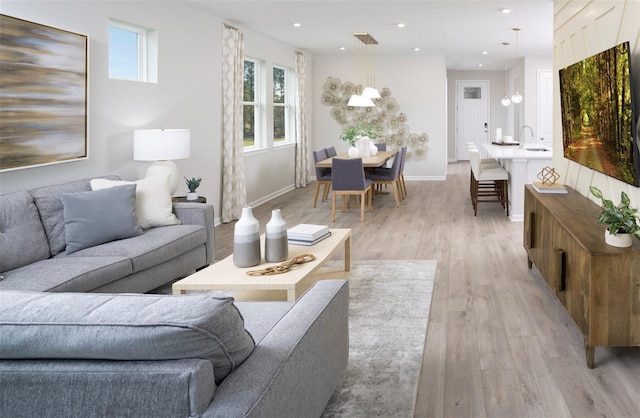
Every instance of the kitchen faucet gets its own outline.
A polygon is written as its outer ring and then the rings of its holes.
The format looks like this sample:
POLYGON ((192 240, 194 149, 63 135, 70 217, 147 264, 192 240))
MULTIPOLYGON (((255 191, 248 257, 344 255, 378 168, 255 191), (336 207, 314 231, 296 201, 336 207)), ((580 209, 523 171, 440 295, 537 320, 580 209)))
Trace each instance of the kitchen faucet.
MULTIPOLYGON (((535 134, 533 129, 528 125, 523 125, 520 129, 519 133, 518 140, 520 143, 520 147, 521 149, 524 145, 524 141, 522 137, 522 133, 523 129, 527 128, 530 130, 531 134, 531 136, 535 138, 535 134)), ((539 145, 537 139, 536 140, 537 145, 539 145)))

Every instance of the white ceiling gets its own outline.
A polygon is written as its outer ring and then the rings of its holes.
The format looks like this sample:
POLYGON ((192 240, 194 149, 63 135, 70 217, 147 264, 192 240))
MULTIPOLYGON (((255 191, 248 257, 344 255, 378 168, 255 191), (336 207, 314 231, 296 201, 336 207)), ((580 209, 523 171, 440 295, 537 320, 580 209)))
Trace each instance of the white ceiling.
POLYGON ((518 56, 552 57, 553 19, 553 0, 413 0, 361 0, 351 1, 329 0, 230 0, 185 0, 184 2, 222 18, 227 22, 249 29, 295 47, 307 50, 313 54, 350 54, 354 46, 352 32, 368 32, 380 43, 376 48, 376 55, 415 53, 445 55, 448 70, 504 70, 504 41, 510 42, 508 57, 511 63, 515 55, 515 33, 511 28, 520 27, 518 56), (505 15, 499 11, 504 8, 512 9, 511 14, 505 15), (403 23, 407 26, 402 29, 397 28, 396 23, 403 23), (420 47, 420 52, 411 52, 414 47, 420 47), (292 26, 296 22, 302 25, 299 29, 292 26), (345 51, 338 51, 339 46, 347 47, 345 51))

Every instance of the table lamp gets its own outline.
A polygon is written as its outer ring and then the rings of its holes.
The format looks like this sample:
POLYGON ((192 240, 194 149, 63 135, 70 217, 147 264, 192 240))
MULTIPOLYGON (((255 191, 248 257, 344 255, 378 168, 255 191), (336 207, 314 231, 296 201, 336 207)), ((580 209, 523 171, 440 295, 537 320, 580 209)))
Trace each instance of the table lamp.
POLYGON ((177 188, 179 177, 178 167, 171 160, 190 158, 190 129, 145 129, 145 130, 134 130, 134 144, 133 159, 137 161, 155 161, 147 168, 146 177, 161 174, 169 174, 171 194, 173 195, 177 188))

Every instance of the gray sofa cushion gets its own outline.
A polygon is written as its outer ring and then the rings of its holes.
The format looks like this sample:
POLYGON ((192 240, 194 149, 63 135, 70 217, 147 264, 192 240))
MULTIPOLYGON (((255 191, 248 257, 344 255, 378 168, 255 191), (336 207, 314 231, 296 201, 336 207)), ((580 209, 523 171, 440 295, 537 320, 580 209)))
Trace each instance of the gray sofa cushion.
POLYGON ((199 417, 210 403, 215 392, 214 372, 210 361, 197 359, 158 361, 58 360, 0 360, 0 416, 13 418, 56 417, 136 418, 151 417, 156 418, 199 417))
POLYGON ((133 295, 15 292, 7 291, 0 294, 0 358, 9 359, 50 358, 77 359, 136 360, 168 360, 198 358, 212 361, 216 383, 220 382, 249 356, 255 345, 252 336, 245 330, 242 317, 230 298, 217 298, 206 295, 183 296, 133 295))
MULTIPOLYGON (((206 242, 206 231, 204 227, 199 225, 172 225, 174 226, 158 227, 145 230, 143 235, 121 240, 109 242, 96 247, 92 247, 73 253, 68 257, 76 257, 128 256, 131 260, 134 273, 156 266, 161 263, 175 258, 194 249, 206 242)), ((57 257, 67 257, 67 254, 61 254, 57 257)))
POLYGON ((63 211, 65 226, 66 253, 70 254, 89 247, 120 239, 141 235, 143 231, 138 224, 136 214, 135 195, 136 185, 124 185, 95 191, 71 193, 64 193, 60 195, 63 205, 63 211))
MULTIPOLYGON (((66 246, 63 211, 63 206, 60 197, 60 193, 70 193, 86 191, 91 191, 90 182, 89 178, 56 185, 44 186, 30 190, 29 192, 33 197, 39 212, 41 221, 44 227, 50 247, 50 255, 54 256, 59 253, 64 251, 66 246)), ((111 175, 103 177, 105 178, 117 180, 119 177, 111 175)))
POLYGON ((60 193, 70 193, 91 190, 89 180, 79 180, 58 185, 46 186, 37 188, 30 191, 30 193, 33 197, 39 212, 41 220, 45 230, 49 244, 51 257, 65 250, 66 244, 62 201, 60 199, 60 193))
POLYGON ((4 279, 0 280, 0 290, 11 290, 65 292, 89 292, 129 275, 132 273, 131 261, 126 257, 77 257, 53 258, 40 261, 3 273, 4 279))
POLYGON ((49 248, 47 239, 39 217, 38 211, 30 194, 25 191, 21 191, 0 196, 0 272, 12 270, 49 257, 49 248))

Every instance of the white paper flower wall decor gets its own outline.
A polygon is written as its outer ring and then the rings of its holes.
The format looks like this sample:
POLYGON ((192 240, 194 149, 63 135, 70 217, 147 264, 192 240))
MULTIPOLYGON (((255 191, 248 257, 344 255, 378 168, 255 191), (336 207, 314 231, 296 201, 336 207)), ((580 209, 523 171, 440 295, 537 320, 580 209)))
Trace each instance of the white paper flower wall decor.
POLYGON ((387 144, 388 149, 392 150, 407 146, 407 160, 423 160, 427 158, 428 150, 428 134, 424 133, 420 134, 411 133, 407 117, 404 113, 400 113, 400 107, 396 100, 391 94, 391 90, 385 87, 379 90, 381 98, 373 100, 377 107, 355 107, 346 105, 352 94, 362 91, 363 86, 347 81, 343 83, 339 78, 328 77, 322 88, 321 100, 322 104, 331 107, 331 116, 343 128, 352 127, 357 124, 364 125, 373 129, 379 134, 375 142, 387 144))

